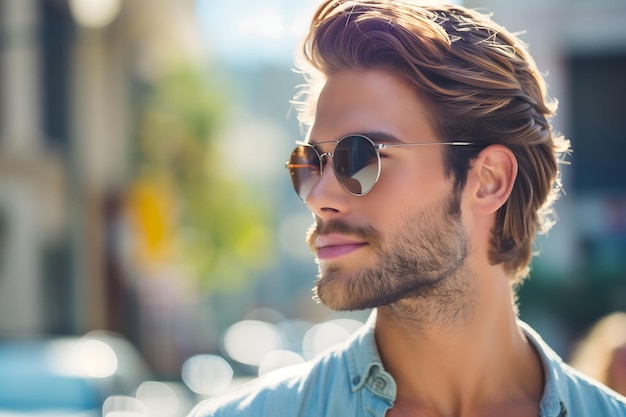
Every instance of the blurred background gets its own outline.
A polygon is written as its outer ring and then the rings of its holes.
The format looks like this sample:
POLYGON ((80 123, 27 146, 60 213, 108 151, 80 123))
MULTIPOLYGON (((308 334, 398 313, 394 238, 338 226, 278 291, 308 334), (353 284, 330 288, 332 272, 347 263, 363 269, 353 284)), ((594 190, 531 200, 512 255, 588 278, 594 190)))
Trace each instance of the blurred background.
MULTIPOLYGON (((344 339, 367 317, 367 313, 335 314, 311 300, 315 266, 303 239, 312 217, 293 192, 283 164, 295 141, 303 137, 290 101, 302 77, 293 70, 293 55, 318 1, 309 0, 0 0, 0 387, 0 408, 26 411, 48 407, 51 398, 68 397, 65 410, 96 409, 96 416, 122 409, 150 415, 184 416, 193 402, 279 366, 304 360, 331 344, 344 339), (19 387, 27 387, 31 395, 20 400, 19 387)), ((614 310, 626 310, 626 105, 626 2, 620 0, 465 1, 463 5, 493 12, 494 19, 513 32, 521 32, 560 106, 554 126, 573 141, 572 165, 563 167, 565 196, 557 203, 558 224, 539 240, 531 277, 520 290, 521 315, 565 358, 592 323, 614 310)))

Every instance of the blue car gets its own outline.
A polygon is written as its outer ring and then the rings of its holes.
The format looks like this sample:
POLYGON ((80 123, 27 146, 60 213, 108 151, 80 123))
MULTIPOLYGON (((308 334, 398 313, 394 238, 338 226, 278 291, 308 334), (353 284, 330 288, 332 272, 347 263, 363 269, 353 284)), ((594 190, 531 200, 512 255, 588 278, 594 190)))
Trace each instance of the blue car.
POLYGON ((0 417, 33 416, 48 416, 81 417, 102 416, 102 405, 109 396, 125 395, 132 396, 140 384, 151 377, 151 373, 140 355, 128 341, 118 336, 103 332, 93 332, 81 337, 12 338, 8 340, 0 340, 0 417))

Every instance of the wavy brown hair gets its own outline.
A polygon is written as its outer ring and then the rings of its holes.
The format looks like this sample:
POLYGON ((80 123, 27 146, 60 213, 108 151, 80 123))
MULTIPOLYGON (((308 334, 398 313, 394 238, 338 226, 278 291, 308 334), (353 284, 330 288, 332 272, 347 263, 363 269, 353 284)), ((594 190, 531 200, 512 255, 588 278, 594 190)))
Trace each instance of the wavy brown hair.
POLYGON ((328 75, 344 70, 385 69, 402 77, 428 105, 430 120, 441 141, 462 140, 474 142, 473 147, 447 147, 445 157, 447 173, 453 178, 455 193, 464 188, 471 163, 481 150, 492 144, 506 145, 518 160, 518 172, 512 192, 506 203, 499 209, 491 240, 490 261, 494 264, 503 264, 513 283, 519 283, 527 275, 536 233, 550 228, 554 222, 552 203, 557 198, 559 187, 559 161, 569 149, 569 141, 553 132, 549 119, 556 109, 556 102, 547 99, 545 83, 526 47, 518 38, 491 20, 489 16, 458 6, 419 6, 405 1, 373 0, 325 0, 315 13, 309 32, 303 43, 302 54, 297 62, 307 81, 300 89, 295 101, 301 122, 306 125, 312 124, 319 89, 328 75))

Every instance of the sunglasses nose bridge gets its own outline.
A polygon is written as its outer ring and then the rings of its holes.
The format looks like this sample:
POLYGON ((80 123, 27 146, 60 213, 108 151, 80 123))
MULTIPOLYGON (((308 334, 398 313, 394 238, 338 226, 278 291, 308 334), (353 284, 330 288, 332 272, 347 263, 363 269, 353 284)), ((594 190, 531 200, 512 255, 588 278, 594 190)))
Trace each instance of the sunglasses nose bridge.
POLYGON ((325 153, 318 154, 318 156, 320 163, 320 175, 322 174, 329 160, 333 158, 333 153, 331 152, 323 152, 325 153))

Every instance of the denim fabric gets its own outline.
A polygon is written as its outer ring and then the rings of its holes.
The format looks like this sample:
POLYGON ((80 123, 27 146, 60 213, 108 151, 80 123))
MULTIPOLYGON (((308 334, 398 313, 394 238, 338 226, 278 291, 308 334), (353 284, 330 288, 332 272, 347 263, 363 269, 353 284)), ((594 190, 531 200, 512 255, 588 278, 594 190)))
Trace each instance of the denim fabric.
MULTIPOLYGON (((203 401, 194 408, 188 417, 273 417, 288 416, 317 417, 384 416, 387 410, 392 407, 396 394, 396 383, 390 374, 385 371, 376 347, 374 336, 375 310, 366 323, 348 342, 333 349, 306 363, 282 369, 263 376, 230 393, 203 401)), ((626 399, 584 376, 567 365, 527 324, 520 322, 519 325, 541 356, 545 372, 545 388, 540 407, 540 417, 626 417, 626 399)))

